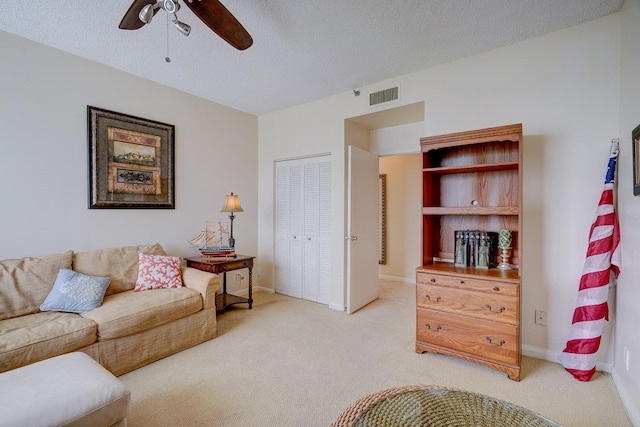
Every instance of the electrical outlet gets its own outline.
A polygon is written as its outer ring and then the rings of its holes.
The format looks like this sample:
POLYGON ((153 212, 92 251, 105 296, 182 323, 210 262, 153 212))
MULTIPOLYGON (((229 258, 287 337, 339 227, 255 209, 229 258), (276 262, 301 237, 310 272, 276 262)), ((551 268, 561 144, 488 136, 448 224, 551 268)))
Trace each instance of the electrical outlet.
POLYGON ((535 324, 541 326, 546 326, 547 324, 547 315, 546 311, 539 310, 535 310, 535 324))

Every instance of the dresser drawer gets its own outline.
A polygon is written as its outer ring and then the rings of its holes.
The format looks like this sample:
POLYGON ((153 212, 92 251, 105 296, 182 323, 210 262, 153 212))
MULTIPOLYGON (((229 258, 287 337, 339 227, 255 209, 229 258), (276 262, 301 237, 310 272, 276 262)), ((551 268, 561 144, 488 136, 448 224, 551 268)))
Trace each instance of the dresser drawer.
POLYGON ((515 325, 519 325, 519 301, 516 297, 500 295, 499 294, 493 295, 488 293, 458 290, 440 286, 418 284, 416 288, 416 305, 420 307, 464 315, 473 317, 483 319, 515 325))
POLYGON ((480 319, 473 319, 463 316, 421 308, 417 308, 417 340, 461 352, 507 364, 515 365, 519 363, 520 352, 518 341, 518 326, 492 322, 480 319))
POLYGON ((416 272, 417 284, 426 284, 446 287, 458 289, 489 293, 497 295, 514 296, 519 296, 519 285, 514 283, 487 280, 455 276, 444 275, 427 272, 416 272))

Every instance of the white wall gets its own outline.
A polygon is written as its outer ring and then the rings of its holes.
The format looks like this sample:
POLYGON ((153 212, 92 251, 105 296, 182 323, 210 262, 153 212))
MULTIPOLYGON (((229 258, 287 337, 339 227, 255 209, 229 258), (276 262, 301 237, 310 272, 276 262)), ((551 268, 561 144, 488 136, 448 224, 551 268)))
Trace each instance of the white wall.
POLYGON ((370 134, 371 142, 371 151, 380 155, 385 156, 399 154, 416 153, 420 152, 420 145, 415 143, 419 138, 423 136, 424 121, 402 125, 386 127, 371 130, 370 134))
POLYGON ((257 117, 231 109, 4 32, 0 32, 0 51, 4 59, 0 70, 0 259, 44 255, 71 249, 77 251, 136 244, 160 242, 170 254, 189 256, 196 255, 186 241, 204 228, 205 221, 228 218, 220 212, 226 194, 232 191, 240 196, 245 212, 237 214, 234 230, 238 252, 256 254, 258 206, 257 193, 257 117), (88 209, 88 168, 87 105, 102 108, 175 125, 176 133, 175 158, 176 210, 160 210, 88 209))
MULTIPOLYGON (((261 261, 268 259, 272 246, 272 163, 275 158, 323 152, 333 152, 335 163, 334 215, 338 218, 344 218, 344 176, 339 173, 344 164, 344 119, 372 112, 366 94, 387 87, 401 85, 401 101, 392 107, 424 101, 426 108, 423 136, 522 122, 524 130, 524 206, 522 310, 522 339, 525 353, 554 360, 566 343, 585 254, 589 229, 602 188, 611 138, 618 136, 619 75, 615 71, 620 61, 620 14, 614 15, 510 46, 359 89, 365 96, 353 97, 350 92, 260 117, 259 143, 260 157, 260 202, 261 208, 259 253, 261 261), (534 309, 547 310, 548 327, 534 326, 534 309)), ((609 324, 599 356, 602 368, 612 364, 611 329, 609 324)), ((342 305, 343 285, 341 272, 334 272, 333 303, 342 305)), ((336 259, 341 259, 343 229, 336 220, 336 259)), ((269 265, 263 264, 263 271, 270 277, 269 265)))
POLYGON ((640 124, 640 86, 637 81, 640 74, 640 47, 638 43, 640 39, 640 0, 626 0, 621 15, 621 75, 620 98, 620 139, 621 151, 619 157, 618 184, 618 210, 621 232, 621 242, 623 266, 616 289, 615 344, 615 357, 613 377, 635 425, 640 425, 640 335, 636 329, 640 321, 640 311, 637 306, 640 301, 640 288, 638 281, 640 274, 640 265, 637 261, 640 257, 640 229, 638 225, 640 218, 640 197, 633 197, 633 168, 631 131, 640 124), (629 354, 629 369, 626 368, 627 350, 629 354))

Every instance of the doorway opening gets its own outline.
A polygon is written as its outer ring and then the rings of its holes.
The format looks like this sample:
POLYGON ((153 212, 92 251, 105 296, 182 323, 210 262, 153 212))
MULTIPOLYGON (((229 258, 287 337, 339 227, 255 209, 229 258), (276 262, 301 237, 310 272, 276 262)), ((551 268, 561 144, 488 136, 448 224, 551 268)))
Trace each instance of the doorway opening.
MULTIPOLYGON (((420 234, 421 174, 421 161, 419 140, 424 134, 424 102, 420 102, 345 119, 345 146, 353 146, 378 156, 378 172, 386 177, 386 200, 385 209, 386 223, 384 263, 380 263, 383 238, 381 222, 378 227, 380 249, 375 263, 367 263, 368 268, 377 269, 376 273, 379 279, 383 279, 413 283, 415 274, 420 258, 420 243, 418 238, 420 234)), ((347 277, 345 293, 347 302, 350 294, 350 283, 347 277)), ((380 189, 380 178, 370 184, 380 189)), ((378 197, 379 205, 383 198, 378 197)), ((383 212, 379 209, 379 216, 383 212)))

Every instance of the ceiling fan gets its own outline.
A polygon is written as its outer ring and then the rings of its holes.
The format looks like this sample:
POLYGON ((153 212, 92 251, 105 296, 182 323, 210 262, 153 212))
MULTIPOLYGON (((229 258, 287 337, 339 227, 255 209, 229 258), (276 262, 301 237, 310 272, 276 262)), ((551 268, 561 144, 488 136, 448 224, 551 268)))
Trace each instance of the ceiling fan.
MULTIPOLYGON (((186 0, 187 7, 204 23, 212 30, 231 45, 239 50, 244 50, 251 46, 253 41, 250 35, 234 16, 217 0, 186 0)), ((176 0, 134 0, 119 24, 119 29, 135 30, 151 22, 154 15, 161 9, 174 16, 173 23, 182 34, 188 36, 191 29, 189 25, 178 20, 176 13, 180 8, 180 3, 176 0)))

